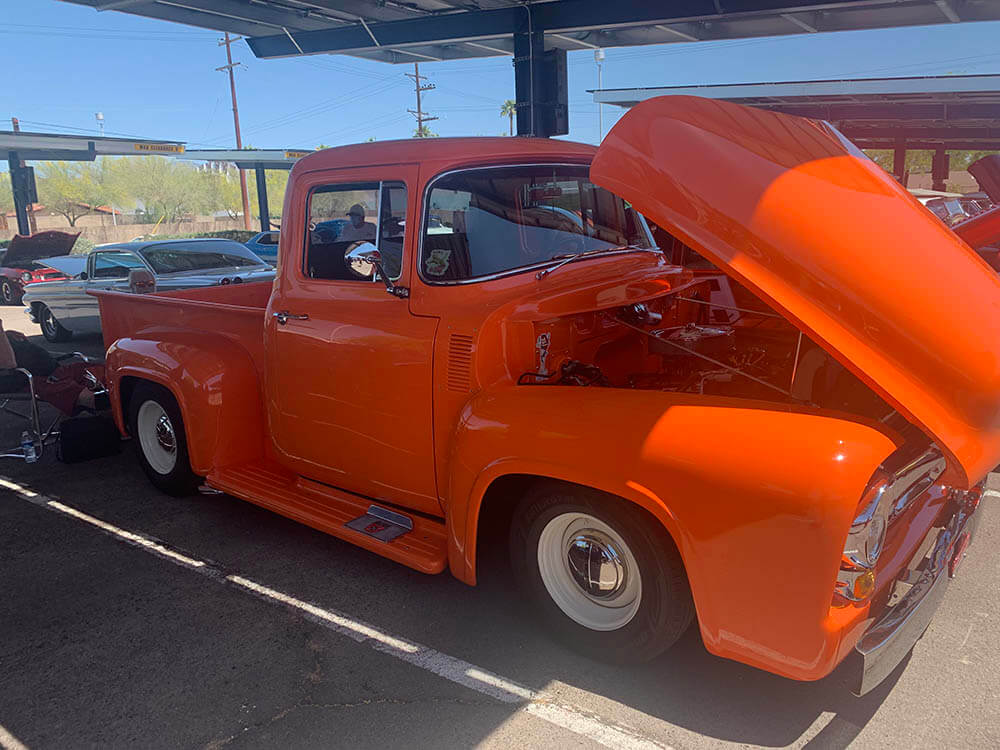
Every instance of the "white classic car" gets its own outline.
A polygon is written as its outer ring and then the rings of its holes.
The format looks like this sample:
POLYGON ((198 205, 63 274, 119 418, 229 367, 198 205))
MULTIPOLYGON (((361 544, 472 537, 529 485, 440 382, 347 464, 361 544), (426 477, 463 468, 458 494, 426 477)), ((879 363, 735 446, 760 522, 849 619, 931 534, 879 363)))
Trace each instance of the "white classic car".
POLYGON ((41 262, 69 276, 68 280, 28 284, 23 299, 27 314, 39 325, 46 339, 53 342, 66 341, 75 333, 99 333, 101 328, 98 300, 87 292, 94 290, 129 291, 129 275, 134 270, 145 270, 153 275, 157 292, 234 283, 274 280, 275 270, 242 244, 227 239, 187 239, 122 243, 98 246, 87 256, 64 256, 46 259, 41 262))

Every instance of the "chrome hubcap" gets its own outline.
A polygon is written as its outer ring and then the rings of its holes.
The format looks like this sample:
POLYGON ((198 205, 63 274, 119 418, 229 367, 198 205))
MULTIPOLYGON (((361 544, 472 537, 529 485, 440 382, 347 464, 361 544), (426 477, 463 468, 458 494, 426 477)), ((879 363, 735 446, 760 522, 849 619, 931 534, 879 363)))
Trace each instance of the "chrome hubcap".
POLYGON ((632 620, 641 605, 642 595, 642 578, 636 558, 618 531, 597 517, 583 512, 567 512, 556 516, 546 523, 539 535, 537 551, 538 570, 543 584, 554 602, 568 617, 586 628, 597 631, 610 631, 622 628, 632 620))
POLYGON ((156 438, 158 443, 166 452, 171 453, 176 450, 176 441, 172 425, 167 415, 163 414, 158 420, 156 424, 155 431, 156 438))
POLYGON ((136 430, 142 452, 150 466, 159 474, 168 475, 174 470, 178 459, 178 439, 171 420, 162 406, 154 400, 148 400, 142 404, 138 411, 136 430))
POLYGON ((567 551, 567 561, 572 578, 584 593, 595 598, 610 598, 622 590, 626 581, 626 569, 612 541, 608 536, 594 529, 586 529, 569 540, 569 547, 567 551))

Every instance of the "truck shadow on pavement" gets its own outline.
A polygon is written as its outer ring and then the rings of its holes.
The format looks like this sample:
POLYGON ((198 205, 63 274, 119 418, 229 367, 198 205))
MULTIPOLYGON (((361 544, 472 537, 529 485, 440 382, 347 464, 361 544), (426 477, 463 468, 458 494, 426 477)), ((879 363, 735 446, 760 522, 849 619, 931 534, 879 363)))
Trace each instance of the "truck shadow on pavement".
MULTIPOLYGON (((851 695, 838 672, 817 683, 797 683, 707 653, 695 626, 668 653, 643 666, 623 668, 593 661, 564 648, 540 629, 515 590, 499 544, 481 563, 482 579, 479 588, 469 588, 446 574, 431 578, 229 496, 176 499, 163 496, 150 487, 127 446, 121 456, 70 466, 57 463, 50 451, 39 464, 0 463, 0 474, 109 523, 156 538, 178 550, 302 600, 357 618, 397 636, 416 641, 539 691, 558 689, 560 699, 603 715, 622 710, 621 724, 636 726, 635 711, 673 727, 642 719, 643 732, 680 745, 676 727, 711 739, 776 747, 796 743, 815 748, 842 748, 851 743, 878 710, 905 667, 905 661, 885 683, 861 700, 851 695), (834 718, 819 728, 817 718, 834 713, 834 718)), ((328 631, 331 653, 362 647, 328 631)), ((198 576, 163 563, 164 574, 197 581, 198 576)), ((465 728, 485 738, 497 728, 485 725, 465 728)), ((129 570, 106 570, 107 577, 129 576, 129 570)), ((47 602, 16 602, 19 607, 45 607, 47 602)), ((303 645, 293 639, 277 648, 300 649, 303 645)), ((122 731, 143 732, 123 719, 122 731)), ((37 510, 40 524, 56 515, 37 510)), ((115 702, 114 692, 101 698, 106 707, 115 702)), ((3 424, 0 435, 9 442, 9 424, 3 424)), ((118 684, 112 691, 129 692, 129 684, 118 684)), ((512 713, 516 709, 497 703, 497 709, 512 713)), ((180 681, 198 681, 193 674, 180 681)), ((470 692, 469 700, 483 697, 470 692)))

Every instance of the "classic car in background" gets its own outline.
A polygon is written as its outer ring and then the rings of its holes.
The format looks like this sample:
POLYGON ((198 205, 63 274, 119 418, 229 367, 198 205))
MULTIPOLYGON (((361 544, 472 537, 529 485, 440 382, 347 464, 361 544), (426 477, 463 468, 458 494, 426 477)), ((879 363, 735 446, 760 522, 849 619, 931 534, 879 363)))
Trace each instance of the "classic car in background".
POLYGON ((68 340, 75 333, 96 333, 102 331, 98 303, 88 292, 95 290, 129 291, 129 275, 132 270, 146 270, 154 276, 157 290, 166 291, 274 279, 274 271, 266 262, 239 242, 222 239, 187 239, 115 244, 100 246, 87 256, 68 256, 46 259, 44 263, 67 276, 67 280, 35 284, 26 291, 23 301, 32 320, 39 324, 46 339, 53 342, 68 340))
POLYGON ((272 231, 260 232, 245 243, 245 246, 257 255, 272 265, 276 265, 277 261, 278 246, 280 233, 277 229, 272 231))
POLYGON ((0 305, 15 305, 21 302, 25 286, 34 282, 63 280, 67 278, 64 274, 40 261, 46 258, 68 254, 78 238, 79 233, 70 233, 52 230, 36 233, 30 236, 16 235, 5 252, 0 267, 0 305))

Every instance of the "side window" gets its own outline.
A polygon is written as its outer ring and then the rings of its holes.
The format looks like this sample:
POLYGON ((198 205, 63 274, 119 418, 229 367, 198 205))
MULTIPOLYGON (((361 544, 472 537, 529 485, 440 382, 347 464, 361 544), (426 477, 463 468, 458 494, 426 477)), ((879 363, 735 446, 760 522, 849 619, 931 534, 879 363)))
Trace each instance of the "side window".
POLYGON ((305 260, 304 273, 311 278, 330 280, 373 281, 360 278, 350 271, 344 259, 345 253, 361 242, 372 243, 380 250, 387 275, 394 280, 401 275, 407 199, 405 186, 401 183, 381 182, 322 186, 312 191, 309 197, 307 231, 305 239, 305 260))
POLYGON ((139 258, 131 253, 123 252, 105 252, 96 254, 94 265, 94 279, 126 279, 131 269, 146 267, 139 258))

